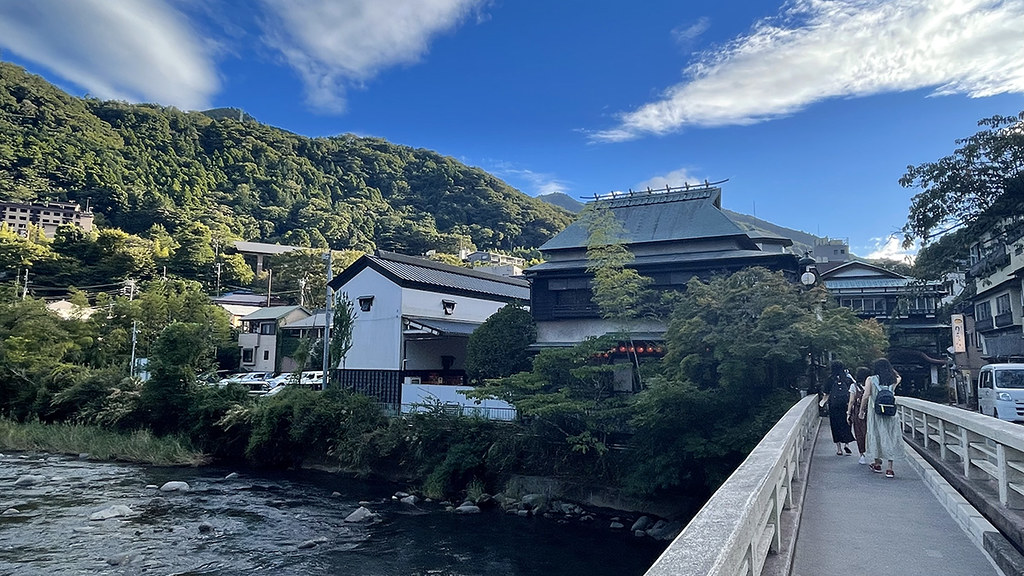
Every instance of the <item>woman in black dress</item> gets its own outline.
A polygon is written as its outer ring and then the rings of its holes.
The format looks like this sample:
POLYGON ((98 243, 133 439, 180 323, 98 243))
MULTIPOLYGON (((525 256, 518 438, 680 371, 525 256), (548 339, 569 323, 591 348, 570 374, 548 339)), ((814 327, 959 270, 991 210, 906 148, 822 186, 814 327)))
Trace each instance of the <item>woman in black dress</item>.
POLYGON ((830 366, 831 374, 827 389, 828 395, 829 419, 833 442, 836 444, 837 455, 848 455, 852 453, 848 445, 854 438, 847 415, 850 385, 855 381, 849 374, 841 361, 833 361, 830 366))

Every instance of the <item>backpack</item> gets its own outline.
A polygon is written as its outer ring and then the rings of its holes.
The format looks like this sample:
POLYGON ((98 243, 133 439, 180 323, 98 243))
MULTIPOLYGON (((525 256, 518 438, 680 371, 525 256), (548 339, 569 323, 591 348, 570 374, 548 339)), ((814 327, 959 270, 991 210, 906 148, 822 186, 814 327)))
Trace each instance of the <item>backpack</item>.
POLYGON ((829 394, 829 400, 830 408, 834 410, 842 410, 849 404, 849 395, 848 384, 842 381, 842 379, 837 377, 832 385, 832 389, 829 394))
POLYGON ((896 407, 895 396, 891 387, 878 385, 878 391, 875 398, 875 414, 888 417, 896 414, 896 407))

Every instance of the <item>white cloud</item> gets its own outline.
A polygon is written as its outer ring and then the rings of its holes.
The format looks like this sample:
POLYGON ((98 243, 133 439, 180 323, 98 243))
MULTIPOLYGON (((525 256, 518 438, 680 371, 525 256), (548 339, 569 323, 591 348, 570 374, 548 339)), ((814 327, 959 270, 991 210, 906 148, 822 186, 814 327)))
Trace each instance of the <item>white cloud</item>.
POLYGON ((913 264, 915 258, 918 250, 916 245, 908 249, 903 247, 901 239, 895 235, 891 235, 886 238, 874 238, 875 245, 872 250, 865 258, 870 259, 888 259, 913 264))
POLYGON ((682 46, 687 47, 694 41, 710 28, 710 19, 703 17, 696 22, 688 26, 680 26, 672 30, 671 33, 676 42, 682 46))
POLYGON ((332 0, 262 0, 269 13, 264 25, 267 43, 281 52, 290 66, 297 70, 305 85, 309 102, 313 107, 330 112, 342 112, 345 107, 345 90, 366 81, 386 67, 417 62, 427 51, 430 40, 437 35, 453 29, 469 15, 482 0, 350 0, 343 2, 332 0))
POLYGON ((691 175, 686 168, 681 168, 662 175, 655 176, 643 182, 639 183, 636 187, 637 190, 643 190, 649 188, 654 189, 665 188, 666 186, 675 187, 682 186, 688 183, 693 184, 701 183, 701 180, 691 175))
POLYGON ((515 178, 525 182, 528 188, 525 192, 532 196, 536 196, 557 193, 566 193, 570 188, 569 184, 557 178, 551 174, 541 173, 526 169, 515 168, 504 162, 499 162, 490 171, 502 179, 515 178))
POLYGON ((219 88, 219 81, 204 42, 189 25, 185 17, 160 0, 77 0, 70 2, 58 0, 34 0, 27 2, 9 0, 0 3, 0 46, 27 60, 42 65, 96 97, 132 101, 152 101, 188 110, 208 107, 212 96, 219 88))
POLYGON ((623 141, 649 134, 663 134, 691 126, 744 125, 790 114, 824 99, 933 88, 936 95, 957 94, 979 97, 1024 91, 1024 0, 792 0, 778 17, 756 23, 751 32, 714 52, 708 52, 686 70, 686 80, 668 89, 661 99, 620 115, 620 125, 592 135, 598 141, 623 141))

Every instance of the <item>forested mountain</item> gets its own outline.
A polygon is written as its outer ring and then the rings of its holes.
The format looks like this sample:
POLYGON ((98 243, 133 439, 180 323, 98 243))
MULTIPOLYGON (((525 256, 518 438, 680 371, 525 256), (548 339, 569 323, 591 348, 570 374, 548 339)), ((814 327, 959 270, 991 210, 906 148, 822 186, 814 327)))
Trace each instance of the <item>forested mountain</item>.
POLYGON ((327 138, 308 138, 262 124, 232 109, 204 112, 183 112, 169 107, 75 98, 15 65, 0 62, 0 200, 69 200, 92 206, 99 223, 151 240, 168 235, 175 239, 198 223, 208 227, 214 242, 238 239, 344 249, 370 250, 378 248, 414 254, 432 249, 450 253, 471 243, 480 249, 536 248, 571 222, 570 213, 521 193, 489 174, 429 150, 408 148, 379 139, 343 135, 327 138))

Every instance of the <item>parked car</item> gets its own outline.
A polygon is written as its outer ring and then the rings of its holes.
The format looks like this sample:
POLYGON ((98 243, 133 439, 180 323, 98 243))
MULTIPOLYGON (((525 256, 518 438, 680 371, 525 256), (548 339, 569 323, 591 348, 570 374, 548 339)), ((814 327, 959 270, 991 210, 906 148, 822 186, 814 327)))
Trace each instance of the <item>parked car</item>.
POLYGON ((249 388, 250 392, 261 392, 269 389, 268 380, 273 377, 273 373, 269 372, 249 372, 245 373, 239 373, 231 375, 218 381, 217 385, 221 387, 234 383, 241 384, 249 388))
POLYGON ((1020 363, 985 364, 981 369, 978 384, 978 397, 979 411, 1007 421, 1024 421, 1024 364, 1020 363))

